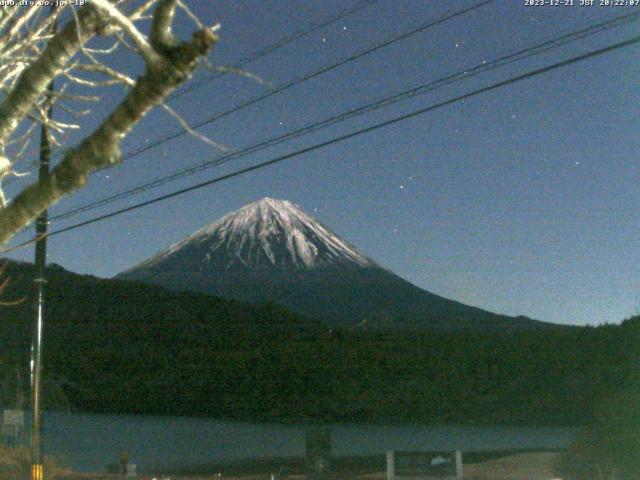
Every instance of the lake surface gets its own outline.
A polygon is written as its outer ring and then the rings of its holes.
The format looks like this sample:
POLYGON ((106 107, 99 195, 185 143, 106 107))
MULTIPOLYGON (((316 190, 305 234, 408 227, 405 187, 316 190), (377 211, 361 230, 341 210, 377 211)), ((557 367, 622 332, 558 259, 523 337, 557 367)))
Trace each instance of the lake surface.
MULTIPOLYGON (((304 456, 306 425, 255 424, 198 418, 46 412, 45 417, 44 444, 47 453, 58 457, 65 463, 81 471, 104 471, 108 464, 118 463, 121 451, 129 452, 130 463, 136 463, 140 472, 152 472, 184 466, 230 462, 242 459, 263 457, 304 456)), ((325 425, 332 429, 332 449, 335 456, 367 455, 381 454, 390 449, 403 450, 493 450, 527 448, 562 448, 567 446, 575 436, 577 429, 548 427, 481 427, 431 426, 325 425)))

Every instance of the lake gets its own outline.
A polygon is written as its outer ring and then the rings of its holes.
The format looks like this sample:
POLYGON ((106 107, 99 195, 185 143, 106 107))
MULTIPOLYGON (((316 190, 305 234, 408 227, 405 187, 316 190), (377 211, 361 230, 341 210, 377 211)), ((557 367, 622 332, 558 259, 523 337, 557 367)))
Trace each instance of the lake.
MULTIPOLYGON (((306 425, 257 424, 200 418, 46 412, 45 418, 44 442, 46 453, 58 457, 65 463, 81 471, 104 471, 108 464, 118 463, 121 451, 129 452, 130 463, 136 463, 140 472, 158 471, 184 466, 230 462, 248 458, 304 456, 306 425)), ((467 451, 533 448, 562 448, 567 446, 575 436, 576 429, 549 427, 476 427, 395 425, 391 426, 368 425, 325 425, 332 429, 332 448, 334 456, 370 455, 383 453, 388 450, 459 450, 467 451)))

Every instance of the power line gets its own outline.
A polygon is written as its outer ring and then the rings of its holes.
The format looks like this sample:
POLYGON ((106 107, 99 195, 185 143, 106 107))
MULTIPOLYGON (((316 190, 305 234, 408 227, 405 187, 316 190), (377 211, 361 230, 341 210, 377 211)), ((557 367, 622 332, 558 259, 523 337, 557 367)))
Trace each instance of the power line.
MULTIPOLYGON (((417 34, 496 1, 497 0, 484 0, 470 6, 450 12, 419 26, 387 38, 382 42, 369 47, 362 51, 305 75, 239 104, 192 126, 190 128, 197 129, 261 101, 272 96, 292 88, 297 85, 352 62, 381 49, 417 34)), ((122 161, 128 160, 165 143, 186 134, 186 130, 180 130, 159 139, 132 152, 123 155, 122 161)), ((346 13, 340 17, 345 17, 346 13)))
MULTIPOLYGON (((245 65, 265 56, 298 40, 351 15, 365 8, 375 4, 379 0, 362 0, 353 7, 342 11, 335 15, 328 17, 305 30, 299 30, 262 49, 255 52, 249 56, 233 64, 230 68, 239 69, 245 65)), ((190 83, 189 86, 176 92, 169 97, 169 101, 182 96, 226 74, 226 72, 219 72, 199 81, 190 83)))
MULTIPOLYGON (((314 71, 243 102, 231 108, 216 114, 203 121, 191 126, 192 129, 197 129, 202 127, 284 91, 288 89, 352 62, 386 47, 472 11, 497 0, 484 0, 467 7, 453 11, 419 26, 392 36, 383 41, 355 54, 314 71)), ((160 138, 153 142, 138 149, 123 155, 122 161, 130 159, 186 134, 186 130, 181 130, 160 138)), ((333 21, 336 21, 354 12, 355 8, 338 15, 333 21)), ((325 20, 326 25, 333 23, 329 20, 325 20)), ((272 51, 277 49, 275 45, 270 47, 272 51)), ((305 36, 304 32, 295 38, 305 36)), ((378 0, 369 0, 370 3, 378 0)), ((258 51, 255 56, 260 56, 258 51)), ((365 6, 366 1, 361 6, 365 6)), ((278 43, 286 42, 284 40, 278 43)))
POLYGON ((571 32, 503 56, 491 61, 484 61, 476 65, 431 82, 394 93, 320 121, 314 122, 281 135, 267 139, 239 150, 181 169, 169 174, 90 203, 63 212, 53 217, 52 220, 68 218, 113 202, 139 194, 170 182, 231 161, 300 136, 305 135, 356 116, 361 115, 434 90, 474 76, 530 57, 587 37, 611 28, 626 24, 640 18, 640 11, 630 14, 622 15, 600 23, 586 27, 580 30, 571 32))
MULTIPOLYGON (((444 15, 434 20, 431 20, 420 26, 390 37, 383 41, 355 54, 297 78, 264 93, 242 102, 237 105, 190 126, 194 130, 202 127, 259 102, 290 89, 300 84, 352 62, 386 47, 460 16, 494 2, 495 0, 484 0, 467 7, 444 15)), ((187 134, 184 129, 165 136, 151 143, 124 155, 123 160, 130 159, 170 141, 187 134)))
MULTIPOLYGON (((297 157, 358 136, 372 132, 468 99, 530 78, 540 76, 555 70, 598 56, 633 45, 640 43, 640 35, 630 39, 596 50, 544 67, 516 76, 450 99, 361 129, 331 139, 272 159, 240 170, 166 194, 144 202, 89 219, 79 223, 53 231, 47 236, 53 236, 80 228, 95 223, 153 204, 193 191, 257 170, 297 157)), ((4 251, 6 253, 34 242, 30 240, 4 251)))
MULTIPOLYGON (((290 35, 286 36, 262 49, 256 51, 244 58, 236 62, 230 66, 230 70, 237 70, 246 65, 253 62, 278 50, 325 27, 329 26, 362 10, 377 3, 380 0, 361 0, 350 8, 344 9, 336 14, 326 17, 319 22, 310 26, 306 29, 296 31, 290 35)), ((191 82, 188 87, 174 92, 166 101, 170 102, 195 90, 227 74, 227 71, 218 72, 208 77, 195 82, 191 82)))
MULTIPOLYGON (((300 39, 310 35, 321 29, 329 26, 370 6, 374 5, 379 0, 361 0, 352 7, 343 10, 334 15, 326 17, 319 22, 311 25, 306 29, 297 31, 280 39, 272 44, 262 49, 256 51, 244 58, 236 62, 230 66, 230 70, 238 70, 246 65, 255 61, 291 44, 300 39)), ((221 71, 194 82, 190 82, 188 86, 172 93, 167 100, 169 102, 188 94, 197 89, 227 74, 227 71, 221 71)))

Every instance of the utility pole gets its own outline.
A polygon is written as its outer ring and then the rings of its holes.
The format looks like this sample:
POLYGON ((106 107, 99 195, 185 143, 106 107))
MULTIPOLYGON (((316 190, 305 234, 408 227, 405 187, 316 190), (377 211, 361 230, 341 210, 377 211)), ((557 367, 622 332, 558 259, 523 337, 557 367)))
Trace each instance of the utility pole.
MULTIPOLYGON (((35 317, 33 327, 31 357, 32 416, 31 433, 31 480, 43 480, 44 476, 43 467, 42 437, 42 417, 44 406, 42 395, 42 349, 45 301, 46 267, 46 255, 48 223, 48 213, 46 209, 36 220, 35 269, 35 317)), ((40 137, 40 147, 39 151, 40 159, 38 181, 43 182, 49 178, 50 170, 51 147, 49 139, 49 127, 45 120, 41 126, 40 137)), ((50 120, 53 114, 53 104, 52 94, 54 90, 54 84, 52 80, 47 89, 46 99, 49 103, 47 115, 50 120)), ((55 15, 55 6, 51 6, 51 15, 55 15)), ((56 31, 55 21, 51 30, 56 31)))
MULTIPOLYGON (((42 443, 41 437, 43 404, 42 397, 42 347, 44 320, 46 269, 46 254, 48 222, 48 213, 46 209, 36 220, 35 269, 35 286, 36 294, 35 317, 33 328, 31 360, 32 406, 31 443, 31 480, 43 480, 43 466, 42 443)), ((48 126, 44 122, 41 128, 40 151, 39 182, 45 181, 49 177, 51 148, 48 136, 48 126)), ((47 114, 51 117, 52 107, 50 106, 47 114)), ((49 85, 49 92, 53 91, 53 84, 49 85)))

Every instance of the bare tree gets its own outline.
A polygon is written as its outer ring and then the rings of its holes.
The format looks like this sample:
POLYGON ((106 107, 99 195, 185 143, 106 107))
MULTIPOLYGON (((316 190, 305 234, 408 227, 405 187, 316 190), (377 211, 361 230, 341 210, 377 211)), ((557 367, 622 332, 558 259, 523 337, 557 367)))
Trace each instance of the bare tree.
POLYGON ((90 0, 80 7, 67 5, 52 12, 41 6, 0 6, 0 88, 4 96, 0 102, 0 182, 11 175, 20 175, 15 164, 24 153, 37 126, 43 123, 48 124, 51 144, 62 146, 69 132, 80 128, 79 122, 73 120, 90 112, 78 108, 78 102, 95 101, 100 95, 100 89, 123 84, 128 89, 122 100, 98 126, 64 154, 46 181, 32 182, 10 200, 0 193, 0 246, 51 205, 64 196, 84 186, 91 172, 116 165, 121 161, 120 143, 153 107, 161 105, 184 126, 185 122, 163 102, 170 93, 189 78, 217 40, 216 27, 205 27, 181 0, 146 0, 136 3, 112 0, 90 0), (144 72, 137 78, 109 66, 108 59, 120 51, 138 56, 144 63, 144 72), (179 8, 197 25, 189 41, 179 41, 172 32, 175 14, 179 8), (63 120, 49 118, 47 112, 51 104, 66 114, 63 120), (55 78, 62 84, 53 95, 48 87, 55 78), (51 28, 57 20, 61 25, 57 31, 51 28))

